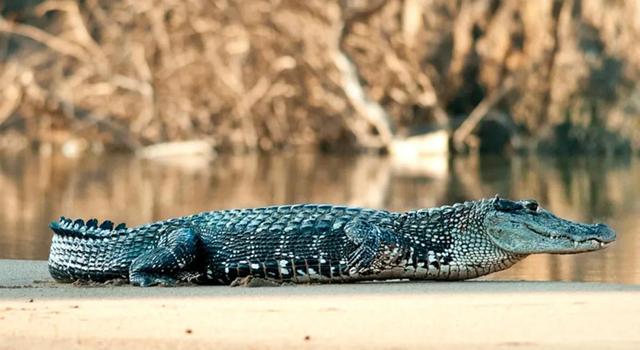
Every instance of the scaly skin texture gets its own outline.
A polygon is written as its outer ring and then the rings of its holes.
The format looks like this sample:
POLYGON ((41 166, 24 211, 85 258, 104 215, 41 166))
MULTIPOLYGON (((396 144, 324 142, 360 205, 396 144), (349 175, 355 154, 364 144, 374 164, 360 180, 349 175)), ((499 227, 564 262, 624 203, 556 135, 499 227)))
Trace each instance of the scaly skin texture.
POLYGON ((200 283, 229 284, 237 278, 252 276, 282 282, 317 282, 332 283, 405 278, 411 279, 461 280, 480 276, 507 268, 529 254, 538 253, 574 253, 599 249, 615 240, 615 233, 604 224, 586 225, 561 219, 540 208, 535 201, 513 201, 496 198, 400 213, 387 211, 326 205, 298 205, 206 212, 130 228, 107 221, 98 226, 97 220, 81 221, 62 218, 50 225, 54 233, 49 260, 50 273, 57 281, 68 282, 79 280, 100 282, 118 278, 127 279, 136 286, 171 285, 180 280, 200 283))

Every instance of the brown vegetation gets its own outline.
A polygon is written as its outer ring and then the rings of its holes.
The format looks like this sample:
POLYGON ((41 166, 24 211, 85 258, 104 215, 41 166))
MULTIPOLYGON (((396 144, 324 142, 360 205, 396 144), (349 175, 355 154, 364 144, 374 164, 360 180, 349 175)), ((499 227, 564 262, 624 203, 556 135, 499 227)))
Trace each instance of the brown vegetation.
POLYGON ((385 149, 393 140, 437 128, 449 130, 455 149, 537 148, 543 143, 549 151, 592 151, 608 153, 640 149, 639 94, 635 82, 640 76, 640 5, 634 2, 568 1, 354 1, 206 1, 202 0, 84 1, 20 1, 3 7, 0 19, 0 147, 8 147, 21 140, 43 145, 56 145, 72 141, 83 147, 114 147, 132 149, 159 142, 193 139, 208 141, 221 150, 268 150, 289 147, 309 147, 325 149, 385 149))

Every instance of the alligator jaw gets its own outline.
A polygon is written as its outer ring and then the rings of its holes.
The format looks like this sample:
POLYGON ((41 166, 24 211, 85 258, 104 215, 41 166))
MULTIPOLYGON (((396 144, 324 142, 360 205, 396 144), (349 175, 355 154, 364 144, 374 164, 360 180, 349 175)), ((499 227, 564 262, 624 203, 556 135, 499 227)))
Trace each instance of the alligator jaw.
POLYGON ((495 244, 506 251, 518 254, 550 253, 557 254, 571 254, 598 250, 606 247, 616 239, 616 234, 611 228, 603 224, 585 224, 562 219, 545 210, 540 208, 536 205, 535 210, 527 207, 528 201, 509 201, 507 205, 503 203, 499 206, 494 206, 495 210, 489 211, 485 219, 485 230, 495 244))
POLYGON ((552 231, 550 232, 537 225, 527 224, 525 222, 525 227, 548 240, 552 241, 554 245, 558 246, 558 250, 554 251, 549 251, 550 253, 569 254, 591 251, 602 249, 608 246, 615 241, 616 237, 614 231, 607 226, 602 224, 588 225, 573 223, 575 226, 592 233, 585 233, 575 234, 552 231), (568 247, 572 250, 567 251, 568 247))

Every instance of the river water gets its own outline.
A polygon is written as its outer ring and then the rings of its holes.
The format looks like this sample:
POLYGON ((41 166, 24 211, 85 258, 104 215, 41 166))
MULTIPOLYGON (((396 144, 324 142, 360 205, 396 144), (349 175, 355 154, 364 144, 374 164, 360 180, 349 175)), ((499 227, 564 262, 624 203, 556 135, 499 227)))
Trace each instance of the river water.
POLYGON ((640 159, 580 158, 562 159, 527 157, 472 157, 448 159, 438 157, 404 161, 374 156, 341 157, 306 154, 263 156, 225 156, 212 161, 188 157, 170 161, 149 161, 126 155, 105 155, 71 159, 58 155, 26 154, 0 156, 0 258, 23 259, 47 259, 51 235, 46 225, 59 216, 108 219, 130 225, 208 210, 304 202, 345 204, 393 210, 406 210, 499 195, 514 199, 535 198, 545 207, 560 216, 584 222, 607 222, 618 232, 618 242, 603 251, 574 255, 533 255, 504 272, 491 275, 485 279, 514 280, 559 280, 640 283, 640 159))

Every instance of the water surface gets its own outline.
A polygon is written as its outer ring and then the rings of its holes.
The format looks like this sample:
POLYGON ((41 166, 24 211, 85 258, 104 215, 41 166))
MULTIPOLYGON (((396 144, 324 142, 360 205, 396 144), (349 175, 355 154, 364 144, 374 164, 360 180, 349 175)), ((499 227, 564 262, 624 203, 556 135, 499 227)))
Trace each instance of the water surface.
POLYGON ((186 159, 169 162, 146 161, 125 155, 106 155, 72 159, 57 155, 20 154, 0 157, 0 258, 47 259, 51 235, 46 225, 59 216, 108 219, 133 225, 208 210, 305 202, 334 203, 399 210, 437 206, 449 203, 500 195, 516 199, 535 198, 544 206, 562 217, 585 222, 607 222, 618 232, 618 242, 604 251, 574 255, 533 255, 506 271, 491 275, 486 279, 595 281, 640 284, 640 159, 575 159, 471 157, 450 159, 436 158, 401 162, 377 156, 336 157, 311 154, 221 157, 210 162, 202 159, 186 159))

